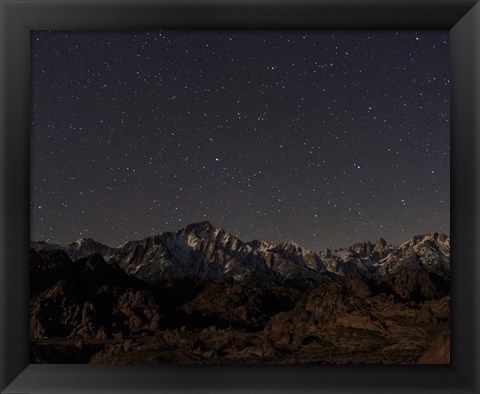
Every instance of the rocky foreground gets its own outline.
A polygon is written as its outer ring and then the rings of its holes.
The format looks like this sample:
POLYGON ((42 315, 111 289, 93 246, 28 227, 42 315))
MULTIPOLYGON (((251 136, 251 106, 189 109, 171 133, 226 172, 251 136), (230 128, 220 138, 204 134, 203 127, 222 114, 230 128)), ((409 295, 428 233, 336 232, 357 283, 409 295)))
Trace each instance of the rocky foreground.
MULTIPOLYGON (((31 250, 31 363, 104 363, 108 364, 209 363, 275 364, 290 363, 386 363, 393 364, 416 363, 449 363, 449 323, 450 309, 449 286, 449 237, 439 234, 421 236, 397 247, 384 242, 358 244, 344 250, 314 254, 289 243, 282 248, 264 243, 233 243, 221 233, 197 229, 170 234, 169 238, 185 238, 192 249, 172 249, 182 256, 181 269, 172 265, 176 260, 164 238, 156 243, 154 238, 105 249, 101 244, 102 251, 82 257, 81 242, 66 248, 46 244, 31 250), (145 280, 146 268, 156 273, 155 280, 145 280), (194 269, 187 266, 193 255, 198 261, 194 269), (162 270, 154 270, 156 258, 162 270), (230 268, 233 275, 220 275, 230 268), (261 267, 258 276, 252 267, 261 267), (197 270, 209 274, 193 275, 197 270), (171 273, 162 277, 159 272, 171 273)), ((89 242, 88 252, 95 252, 97 246, 89 242)))

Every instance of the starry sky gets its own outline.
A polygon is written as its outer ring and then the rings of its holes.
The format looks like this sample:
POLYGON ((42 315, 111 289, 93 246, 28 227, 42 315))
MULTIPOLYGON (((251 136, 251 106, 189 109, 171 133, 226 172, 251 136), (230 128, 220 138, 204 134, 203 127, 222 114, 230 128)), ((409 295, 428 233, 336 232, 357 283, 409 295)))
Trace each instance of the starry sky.
POLYGON ((345 247, 355 242, 384 238, 395 244, 425 232, 450 232, 450 131, 449 114, 450 76, 448 31, 365 31, 320 30, 262 31, 154 30, 122 32, 37 31, 32 33, 31 212, 31 239, 67 244, 81 237, 90 237, 111 246, 207 220, 246 241, 257 239, 273 242, 294 241, 312 250, 345 247))

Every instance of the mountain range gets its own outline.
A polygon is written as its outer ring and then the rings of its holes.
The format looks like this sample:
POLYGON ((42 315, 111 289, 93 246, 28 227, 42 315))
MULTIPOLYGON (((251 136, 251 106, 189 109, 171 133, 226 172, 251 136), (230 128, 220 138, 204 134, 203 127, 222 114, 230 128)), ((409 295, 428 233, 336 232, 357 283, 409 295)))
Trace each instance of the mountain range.
POLYGON ((292 242, 273 244, 257 240, 246 242, 220 228, 216 228, 208 221, 188 225, 184 228, 173 232, 166 232, 135 241, 130 241, 113 248, 89 238, 82 238, 66 246, 42 242, 32 242, 30 247, 36 250, 63 250, 73 261, 96 253, 101 255, 110 264, 119 266, 127 273, 145 281, 152 283, 167 279, 208 279, 231 278, 235 281, 315 286, 329 280, 332 276, 361 277, 368 279, 373 279, 389 274, 412 270, 433 272, 445 278, 450 278, 450 236, 439 233, 433 233, 418 235, 399 245, 393 245, 381 238, 374 243, 370 242, 357 243, 348 247, 333 251, 328 249, 318 252, 312 251, 292 242))
POLYGON ((437 233, 418 235, 399 245, 393 245, 383 239, 355 244, 338 250, 311 251, 292 242, 273 244, 257 240, 245 242, 208 222, 189 224, 177 231, 158 234, 138 241, 130 241, 113 248, 90 239, 81 239, 66 246, 32 241, 30 257, 30 330, 32 363, 182 364, 225 363, 247 364, 270 363, 319 363, 323 364, 354 363, 449 363, 450 277, 450 237, 437 233))

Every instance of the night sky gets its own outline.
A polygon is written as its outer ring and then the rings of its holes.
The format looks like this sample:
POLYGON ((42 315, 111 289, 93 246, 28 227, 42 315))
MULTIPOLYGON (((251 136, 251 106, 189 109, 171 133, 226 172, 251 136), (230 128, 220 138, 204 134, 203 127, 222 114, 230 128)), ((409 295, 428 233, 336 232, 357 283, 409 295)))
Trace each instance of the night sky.
POLYGON ((450 76, 448 31, 168 31, 124 32, 34 32, 32 38, 31 221, 31 239, 67 244, 81 237, 91 237, 110 246, 206 220, 246 241, 257 239, 273 242, 293 241, 314 250, 347 246, 354 242, 384 238, 395 244, 426 232, 450 232, 450 133, 449 112, 450 76))

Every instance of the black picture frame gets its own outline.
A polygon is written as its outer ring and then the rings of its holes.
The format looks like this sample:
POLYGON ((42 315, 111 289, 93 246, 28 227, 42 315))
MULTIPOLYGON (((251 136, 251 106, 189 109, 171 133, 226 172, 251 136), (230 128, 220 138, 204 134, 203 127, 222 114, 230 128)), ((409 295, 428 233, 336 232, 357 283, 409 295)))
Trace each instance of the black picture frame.
POLYGON ((269 392, 372 393, 479 393, 480 350, 479 267, 479 217, 480 53, 480 6, 477 1, 451 0, 367 0, 272 0, 268 1, 226 0, 169 0, 102 0, 0 0, 1 55, 0 214, 0 292, 0 390, 5 393, 83 393, 210 392, 265 393, 269 392), (144 29, 150 28, 271 29, 449 29, 451 37, 452 84, 451 109, 451 289, 452 365, 371 365, 207 366, 187 366, 165 365, 149 366, 29 365, 29 294, 28 290, 29 234, 29 145, 30 31, 39 29, 92 30, 144 29))

